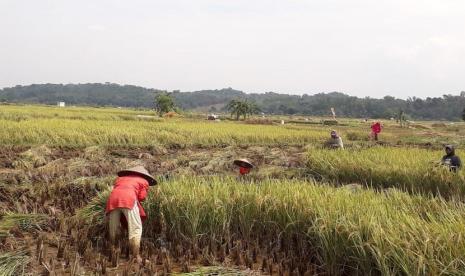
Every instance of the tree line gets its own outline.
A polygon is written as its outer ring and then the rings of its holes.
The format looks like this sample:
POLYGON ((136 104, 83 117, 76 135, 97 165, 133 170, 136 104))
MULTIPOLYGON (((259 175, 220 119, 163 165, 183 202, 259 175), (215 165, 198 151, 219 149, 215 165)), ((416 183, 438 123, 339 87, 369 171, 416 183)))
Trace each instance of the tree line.
POLYGON ((465 104, 465 92, 455 95, 444 95, 440 97, 429 97, 425 99, 414 97, 405 100, 389 96, 379 99, 369 97, 361 98, 337 92, 299 95, 288 95, 271 92, 260 94, 249 94, 230 88, 189 92, 173 91, 169 93, 158 89, 152 89, 130 85, 120 85, 112 83, 89 83, 85 84, 37 84, 0 89, 0 102, 9 102, 55 104, 59 101, 63 101, 70 105, 111 106, 154 108, 154 97, 160 94, 166 94, 173 98, 174 105, 183 110, 201 110, 207 112, 222 112, 229 113, 233 109, 242 110, 237 106, 232 108, 231 101, 245 101, 253 106, 253 112, 259 111, 268 114, 310 115, 323 116, 330 115, 331 106, 335 109, 337 116, 345 117, 390 118, 396 118, 401 111, 409 119, 450 120, 462 120, 465 104))

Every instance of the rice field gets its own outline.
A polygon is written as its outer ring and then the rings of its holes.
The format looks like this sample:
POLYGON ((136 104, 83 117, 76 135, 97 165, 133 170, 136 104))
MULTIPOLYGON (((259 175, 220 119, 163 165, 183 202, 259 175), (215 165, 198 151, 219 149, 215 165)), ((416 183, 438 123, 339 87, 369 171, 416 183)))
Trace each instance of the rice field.
POLYGON ((219 122, 205 120, 203 114, 183 114, 175 118, 157 118, 152 111, 131 109, 0 105, 0 264, 0 275, 200 275, 211 273, 250 275, 465 275, 465 175, 463 171, 455 174, 436 164, 443 155, 442 146, 446 143, 454 143, 460 156, 465 145, 464 123, 417 122, 408 128, 401 128, 394 122, 386 122, 378 143, 369 139, 369 122, 355 119, 340 119, 338 126, 326 126, 320 123, 323 118, 274 116, 269 119, 255 118, 248 122, 231 121, 226 116, 219 122), (128 245, 123 240, 115 251, 108 246, 103 209, 117 171, 133 165, 142 165, 155 175, 161 184, 152 190, 143 204, 150 218, 144 223, 142 254, 150 263, 139 265, 131 263, 127 255, 128 245), (239 178, 231 160, 238 157, 248 157, 257 167, 245 178, 239 178), (346 150, 328 150, 322 146, 334 127, 342 137, 346 150))
POLYGON ((443 155, 443 151, 414 148, 405 148, 373 147, 372 148, 340 151, 332 151, 317 149, 309 150, 307 164, 311 174, 320 179, 337 183, 360 183, 375 189, 396 188, 414 193, 419 193, 427 195, 439 195, 445 198, 465 199, 465 176, 463 172, 453 173, 439 164, 443 155))
POLYGON ((136 115, 148 116, 152 113, 132 111, 126 112, 111 109, 104 112, 97 109, 96 114, 88 109, 79 109, 65 112, 57 108, 53 110, 48 110, 43 107, 33 107, 31 111, 26 108, 15 108, 9 111, 8 108, 0 113, 0 127, 3 131, 0 135, 0 143, 4 145, 37 145, 46 144, 50 146, 66 146, 77 147, 97 145, 108 146, 144 146, 157 145, 180 146, 208 146, 231 145, 272 144, 289 145, 304 144, 323 139, 326 135, 325 131, 319 129, 297 128, 291 126, 275 127, 277 126, 238 124, 233 122, 211 122, 204 120, 149 118, 140 118, 136 115))
MULTIPOLYGON (((229 248, 225 255, 234 254, 234 248, 240 247, 241 261, 252 257, 254 250, 273 264, 268 273, 301 271, 329 275, 435 275, 440 274, 461 275, 465 268, 463 253, 465 249, 465 206, 461 203, 450 203, 438 198, 413 196, 394 190, 381 194, 368 190, 353 191, 310 182, 269 180, 258 183, 242 183, 230 178, 182 178, 161 184, 159 193, 152 193, 144 205, 149 214, 144 235, 145 239, 155 239, 161 235, 166 237, 167 243, 175 249, 178 245, 187 246, 186 250, 198 250, 200 254, 218 255, 217 248, 229 248), (165 232, 160 234, 160 218, 166 226, 165 232), (275 261, 273 255, 278 252, 280 257, 275 261)), ((102 224, 105 200, 108 193, 103 193, 78 213, 78 217, 94 225, 102 224)), ((261 263, 250 262, 250 268, 260 267, 261 263)))
MULTIPOLYGON (((247 124, 230 121, 213 122, 195 118, 191 114, 186 114, 186 118, 160 118, 155 116, 154 112, 147 110, 135 110, 112 108, 88 108, 76 107, 64 108, 41 106, 0 106, 0 141, 1 145, 22 145, 29 146, 45 144, 51 146, 83 147, 96 145, 105 146, 118 146, 133 147, 163 145, 178 147, 201 146, 254 145, 296 145, 321 144, 328 136, 329 131, 335 126, 324 126, 318 123, 320 119, 316 118, 306 123, 302 118, 287 117, 285 125, 275 124, 276 125, 247 124)), ((401 129, 395 123, 385 122, 387 126, 381 136, 383 141, 391 145, 424 145, 438 147, 445 143, 453 143, 459 145, 465 145, 465 129, 463 124, 456 124, 435 129, 429 125, 426 130, 422 128, 401 129)), ((370 123, 352 119, 341 119, 341 126, 336 127, 343 137, 348 146, 365 147, 369 138, 370 123)))

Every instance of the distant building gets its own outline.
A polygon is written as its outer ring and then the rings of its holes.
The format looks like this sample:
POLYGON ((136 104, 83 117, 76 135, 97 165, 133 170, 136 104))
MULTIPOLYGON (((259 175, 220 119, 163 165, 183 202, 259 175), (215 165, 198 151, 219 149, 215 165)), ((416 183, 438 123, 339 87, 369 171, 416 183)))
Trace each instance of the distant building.
POLYGON ((57 102, 57 106, 60 107, 65 107, 65 102, 57 102))

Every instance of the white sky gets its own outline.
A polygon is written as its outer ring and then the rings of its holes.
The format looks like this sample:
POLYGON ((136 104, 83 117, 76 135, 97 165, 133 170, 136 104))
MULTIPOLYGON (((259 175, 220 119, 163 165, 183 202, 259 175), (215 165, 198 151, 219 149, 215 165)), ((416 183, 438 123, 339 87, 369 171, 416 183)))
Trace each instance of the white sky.
POLYGON ((248 92, 263 92, 270 91, 295 94, 340 91, 351 95, 381 97, 387 94, 403 98, 410 96, 440 96, 446 93, 456 94, 465 89, 465 0, 459 0, 235 0, 169 0, 163 1, 121 0, 0 0, 0 87, 13 86, 17 84, 109 82, 139 85, 154 88, 187 91, 231 87, 248 92))

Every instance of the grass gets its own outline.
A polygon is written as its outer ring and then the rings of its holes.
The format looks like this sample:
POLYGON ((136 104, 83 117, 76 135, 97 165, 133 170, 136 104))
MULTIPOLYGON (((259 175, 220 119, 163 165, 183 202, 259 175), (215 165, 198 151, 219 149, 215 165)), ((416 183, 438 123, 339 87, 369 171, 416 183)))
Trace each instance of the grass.
POLYGON ((314 149, 309 151, 308 156, 307 167, 310 173, 318 178, 339 183, 360 183, 378 189, 393 187, 415 193, 440 195, 446 198, 452 198, 465 199, 465 176, 462 171, 456 174, 450 172, 447 168, 436 164, 441 158, 444 152, 413 148, 399 148, 374 147, 365 149, 355 150, 333 151, 314 149))
MULTIPOLYGON (((285 125, 253 125, 242 122, 223 121, 219 122, 209 122, 205 120, 188 118, 176 118, 172 119, 155 117, 141 118, 137 115, 153 116, 155 112, 148 110, 142 110, 111 108, 70 107, 64 108, 30 105, 22 106, 10 105, 0 107, 0 127, 4 130, 0 135, 0 142, 4 145, 18 145, 31 146, 36 145, 80 147, 100 145, 105 146, 148 146, 157 145, 194 146, 255 145, 292 145, 321 144, 328 138, 330 129, 334 128, 338 130, 347 146, 358 145, 366 146, 370 123, 354 119, 339 119, 342 125, 334 126, 324 126, 320 124, 306 125, 291 123, 287 120, 285 125)), ((427 129, 401 129, 393 122, 386 122, 386 126, 381 135, 382 140, 391 144, 431 144, 437 147, 444 143, 465 144, 463 125, 456 123, 451 130, 447 127, 427 129)))
POLYGON ((295 129, 278 126, 262 125, 258 126, 227 122, 218 123, 203 121, 191 121, 175 119, 168 119, 162 122, 130 121, 92 121, 61 119, 36 119, 17 122, 5 120, 0 120, 0 127, 3 131, 0 135, 0 142, 4 145, 36 145, 45 144, 49 146, 91 146, 95 145, 110 146, 135 146, 168 145, 191 146, 246 145, 278 144, 283 145, 302 145, 323 140, 326 134, 323 130, 295 129))
MULTIPOLYGON (((144 205, 150 217, 144 226, 145 238, 157 238, 157 226, 161 217, 167 226, 165 235, 171 243, 185 245, 219 243, 238 240, 251 246, 257 245, 264 250, 284 252, 283 258, 298 259, 301 264, 315 263, 319 271, 332 275, 340 275, 357 273, 365 275, 435 275, 439 274, 460 275, 465 271, 465 206, 460 203, 449 203, 437 198, 408 195, 398 191, 381 194, 368 190, 364 190, 354 193, 347 190, 298 181, 276 181, 270 180, 258 183, 244 183, 228 178, 182 178, 160 185, 161 192, 157 198, 152 192, 144 205)), ((106 194, 102 194, 77 214, 94 226, 102 222, 106 194)))
POLYGON ((30 261, 29 255, 28 257, 25 252, 21 251, 14 252, 0 253, 0 275, 5 276, 20 275, 24 275, 24 269, 30 261))
POLYGON ((40 229, 48 221, 48 217, 46 215, 38 214, 21 214, 8 212, 8 213, 0 215, 0 238, 8 236, 10 231, 11 230, 16 227, 23 231, 27 231, 33 229, 40 229))

